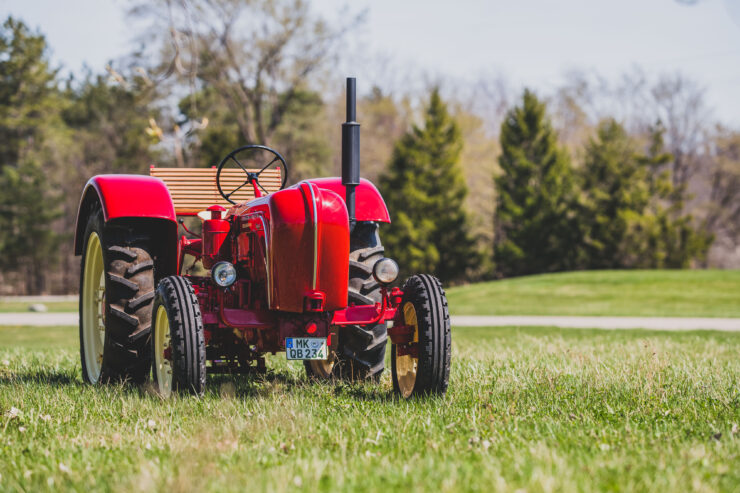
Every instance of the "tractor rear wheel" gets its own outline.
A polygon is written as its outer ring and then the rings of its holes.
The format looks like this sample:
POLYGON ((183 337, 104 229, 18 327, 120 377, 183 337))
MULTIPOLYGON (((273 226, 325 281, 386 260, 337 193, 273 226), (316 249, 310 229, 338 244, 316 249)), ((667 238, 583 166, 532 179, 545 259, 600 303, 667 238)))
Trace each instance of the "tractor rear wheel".
POLYGON ((83 379, 92 384, 114 381, 126 381, 140 383, 148 379, 150 368, 149 336, 151 325, 152 302, 154 295, 154 263, 151 253, 151 238, 123 225, 105 225, 99 205, 91 211, 86 227, 81 269, 81 288, 79 310, 80 349, 83 379))
MULTIPOLYGON (((350 380, 379 379, 384 369, 387 335, 386 323, 369 326, 350 325, 340 327, 336 353, 331 353, 328 360, 304 361, 307 373, 310 377, 323 378, 335 377, 350 380)), ((372 270, 375 263, 385 255, 378 233, 378 224, 373 222, 358 222, 350 237, 349 284, 348 302, 358 305, 372 305, 382 301, 381 288, 372 275, 372 270)))
POLYGON ((170 276, 162 279, 157 288, 154 304, 154 328, 152 346, 153 373, 155 386, 161 396, 168 397, 175 391, 201 395, 205 392, 206 378, 206 354, 204 329, 198 299, 189 280, 179 276, 170 276))
POLYGON ((404 293, 401 304, 398 309, 402 312, 404 325, 414 328, 412 343, 401 346, 393 344, 391 361, 392 365, 392 378, 394 390, 404 398, 409 398, 413 396, 435 394, 444 395, 448 386, 451 361, 451 337, 450 320, 446 296, 439 280, 433 276, 423 274, 409 277, 402 288, 404 293))

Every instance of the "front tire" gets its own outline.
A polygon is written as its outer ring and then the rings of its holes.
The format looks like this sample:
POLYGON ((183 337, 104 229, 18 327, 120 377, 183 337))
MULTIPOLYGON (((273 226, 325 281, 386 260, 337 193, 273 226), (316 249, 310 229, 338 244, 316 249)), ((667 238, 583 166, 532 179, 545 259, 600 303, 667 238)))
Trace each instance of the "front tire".
POLYGON ((90 213, 85 232, 81 270, 81 283, 79 313, 80 350, 83 381, 93 384, 120 381, 140 383, 148 379, 150 368, 149 340, 151 324, 152 302, 154 295, 154 262, 151 253, 152 239, 145 234, 138 233, 122 224, 105 226, 101 209, 98 205, 90 213))
POLYGON ((445 293, 439 280, 433 276, 423 274, 409 277, 402 288, 404 293, 401 304, 398 309, 403 315, 404 324, 414 328, 412 343, 402 345, 392 344, 392 377, 394 391, 404 398, 409 398, 413 396, 434 394, 445 395, 448 386, 451 362, 451 335, 449 311, 445 293))
POLYGON ((154 329, 152 345, 152 355, 154 382, 156 388, 161 396, 169 397, 173 391, 200 395, 204 394, 206 382, 206 355, 204 329, 197 297, 189 280, 179 276, 171 276, 162 279, 157 288, 154 303, 154 329))

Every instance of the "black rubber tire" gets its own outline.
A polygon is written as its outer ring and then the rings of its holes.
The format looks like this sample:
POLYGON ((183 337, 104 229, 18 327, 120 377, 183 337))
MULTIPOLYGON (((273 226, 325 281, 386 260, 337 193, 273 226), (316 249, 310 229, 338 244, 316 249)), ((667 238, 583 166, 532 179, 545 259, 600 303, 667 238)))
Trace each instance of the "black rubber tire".
MULTIPOLYGON (((81 269, 80 287, 82 287, 88 239, 94 231, 101 241, 105 274, 105 328, 103 358, 99 383, 124 381, 140 383, 148 380, 150 369, 150 335, 155 276, 151 237, 134 231, 123 223, 105 226, 101 209, 98 204, 90 213, 85 231, 81 269)), ((80 346, 83 380, 91 384, 85 362, 83 335, 83 296, 80 296, 79 306, 80 324, 80 346)))
MULTIPOLYGON (((340 327, 335 363, 331 376, 348 380, 379 379, 385 368, 385 357, 387 342, 387 329, 385 323, 368 326, 360 326, 356 325, 340 327)), ((350 303, 358 305, 374 304, 381 301, 381 288, 372 275, 372 269, 375 263, 385 255, 378 233, 378 224, 373 222, 358 222, 350 237, 349 286, 348 298, 350 303)), ((315 372, 308 361, 303 361, 309 377, 322 378, 323 376, 315 372)))
MULTIPOLYGON (((199 305, 197 297, 189 280, 180 276, 168 276, 159 282, 154 300, 153 312, 156 316, 159 307, 163 306, 167 313, 170 330, 172 368, 173 372, 172 390, 183 393, 189 393, 200 395, 204 394, 206 383, 206 354, 204 328, 199 305)), ((155 388, 158 384, 156 371, 153 371, 155 388)), ((154 345, 152 345, 152 361, 154 361, 154 345)))
MULTIPOLYGON (((432 394, 444 395, 448 387, 451 363, 451 330, 447 299, 441 283, 436 277, 424 274, 418 274, 407 279, 402 289, 404 293, 399 310, 408 302, 412 303, 416 311, 419 335, 417 376, 411 396, 428 395, 432 394)), ((401 395, 398 382, 396 368, 396 345, 392 345, 392 355, 391 359, 393 387, 395 392, 401 395)))

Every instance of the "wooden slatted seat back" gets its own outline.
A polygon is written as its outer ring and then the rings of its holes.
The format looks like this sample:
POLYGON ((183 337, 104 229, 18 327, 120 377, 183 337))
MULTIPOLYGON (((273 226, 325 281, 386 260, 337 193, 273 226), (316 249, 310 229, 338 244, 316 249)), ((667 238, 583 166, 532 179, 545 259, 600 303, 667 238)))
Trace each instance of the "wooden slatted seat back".
MULTIPOLYGON (((220 195, 216 182, 217 168, 168 168, 151 166, 149 175, 162 179, 165 183, 173 200, 175 211, 178 215, 193 215, 205 210, 211 205, 218 204, 228 208, 232 205, 220 195)), ((225 193, 229 193, 244 183, 246 176, 242 169, 222 169, 221 176, 221 186, 225 193)), ((264 170, 260 175, 259 182, 265 190, 271 193, 280 189, 282 180, 280 168, 264 170)), ((253 186, 246 184, 231 196, 232 200, 238 203, 253 199, 254 195, 253 186)), ((260 169, 249 169, 250 172, 256 172, 260 169)))

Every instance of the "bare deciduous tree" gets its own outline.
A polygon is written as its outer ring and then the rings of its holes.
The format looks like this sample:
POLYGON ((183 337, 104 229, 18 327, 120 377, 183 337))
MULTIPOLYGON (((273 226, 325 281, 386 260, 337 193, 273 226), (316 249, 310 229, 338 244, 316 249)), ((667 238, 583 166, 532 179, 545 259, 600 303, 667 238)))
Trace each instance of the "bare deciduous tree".
POLYGON ((707 137, 706 131, 710 114, 704 99, 704 89, 693 81, 680 74, 662 76, 651 89, 653 107, 652 118, 659 120, 666 130, 665 137, 666 148, 673 156, 671 167, 671 174, 674 187, 679 190, 688 190, 689 182, 698 170, 702 160, 701 156, 707 137))
MULTIPOLYGON (((154 20, 150 35, 157 36, 162 43, 161 61, 153 72, 153 80, 172 79, 188 88, 192 96, 205 87, 213 89, 234 119, 245 142, 269 144, 291 106, 299 103, 300 92, 308 86, 309 79, 336 57, 337 43, 349 27, 359 21, 359 16, 352 17, 349 22, 332 24, 312 14, 307 2, 299 0, 160 0, 140 4, 131 9, 131 16, 154 20)), ((188 103, 197 107, 199 98, 190 96, 188 103)), ((203 114, 203 108, 190 114, 203 114)))
POLYGON ((715 249, 713 257, 719 265, 732 265, 731 261, 727 262, 726 257, 738 255, 737 248, 740 241, 740 133, 718 126, 706 152, 710 157, 706 174, 708 189, 704 218, 707 229, 715 235, 715 249))

